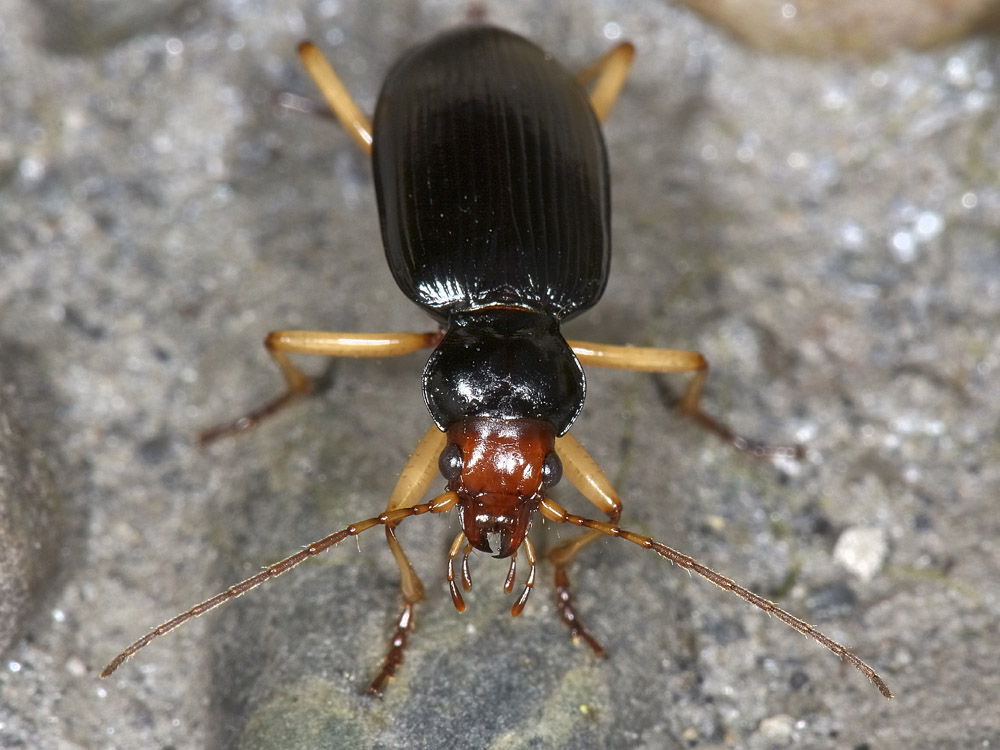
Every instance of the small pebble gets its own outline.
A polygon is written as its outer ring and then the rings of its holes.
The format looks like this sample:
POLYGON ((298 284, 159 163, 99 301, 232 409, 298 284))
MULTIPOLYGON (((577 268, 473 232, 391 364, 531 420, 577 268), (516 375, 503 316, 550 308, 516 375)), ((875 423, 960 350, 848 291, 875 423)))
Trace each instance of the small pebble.
POLYGON ((834 551, 834 559, 847 570, 863 581, 871 581, 883 565, 888 553, 888 542, 884 530, 876 528, 852 527, 844 531, 837 540, 834 551))

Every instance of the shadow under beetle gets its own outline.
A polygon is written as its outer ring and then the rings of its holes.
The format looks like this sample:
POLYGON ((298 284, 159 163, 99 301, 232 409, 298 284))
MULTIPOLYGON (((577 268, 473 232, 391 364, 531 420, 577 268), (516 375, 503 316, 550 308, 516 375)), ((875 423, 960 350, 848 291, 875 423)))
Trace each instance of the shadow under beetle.
POLYGON ((637 371, 694 374, 678 405, 681 411, 743 450, 761 450, 700 410, 699 399, 709 367, 698 352, 565 341, 559 325, 596 304, 606 286, 610 257, 610 206, 607 156, 600 129, 628 73, 635 52, 629 43, 620 44, 575 77, 539 48, 513 33, 480 24, 449 31, 407 52, 388 73, 370 125, 320 52, 308 42, 299 46, 300 57, 338 119, 371 159, 386 260, 401 291, 439 323, 439 331, 424 334, 276 331, 264 343, 286 379, 286 392, 254 413, 202 434, 202 444, 243 431, 312 389, 311 380, 290 361, 289 354, 384 358, 433 347, 422 378, 424 399, 434 422, 413 452, 383 513, 335 532, 163 624, 127 648, 102 671, 105 678, 153 639, 353 536, 380 525, 400 569, 404 604, 383 665, 367 690, 377 696, 402 663, 423 586, 396 537, 394 528, 409 517, 457 509, 462 527, 448 553, 447 578, 455 608, 465 610, 461 589, 471 588, 468 559, 473 549, 511 560, 503 590, 514 590, 517 558, 522 550, 529 570, 510 614, 521 613, 535 582, 536 552, 527 534, 538 511, 551 522, 582 526, 587 532, 550 550, 561 621, 600 656, 604 650, 580 622, 571 597, 567 568, 580 549, 603 535, 622 538, 710 580, 822 644, 866 675, 887 698, 893 697, 885 682, 855 654, 771 602, 662 543, 618 526, 623 505, 601 469, 568 431, 584 406, 584 364, 637 371), (546 494, 564 476, 608 518, 604 522, 569 513, 546 494), (439 471, 447 482, 446 491, 427 502, 420 502, 439 471))

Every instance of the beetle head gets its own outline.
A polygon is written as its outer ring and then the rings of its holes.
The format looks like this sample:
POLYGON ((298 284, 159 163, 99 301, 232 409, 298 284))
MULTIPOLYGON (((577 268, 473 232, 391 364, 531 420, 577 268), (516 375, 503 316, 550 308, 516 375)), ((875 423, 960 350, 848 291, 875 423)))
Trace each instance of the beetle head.
POLYGON ((558 482, 561 475, 561 464, 554 450, 555 429, 545 421, 532 419, 469 418, 457 422, 447 430, 448 444, 442 452, 439 463, 441 472, 448 481, 448 489, 459 494, 459 513, 463 530, 471 546, 501 559, 516 553, 529 529, 534 514, 546 490, 558 482))

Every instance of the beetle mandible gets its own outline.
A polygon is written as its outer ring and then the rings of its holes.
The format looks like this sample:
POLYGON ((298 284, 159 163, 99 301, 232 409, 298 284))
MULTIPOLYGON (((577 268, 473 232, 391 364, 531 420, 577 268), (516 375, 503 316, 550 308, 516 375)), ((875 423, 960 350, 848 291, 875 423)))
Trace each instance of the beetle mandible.
POLYGON ((469 25, 443 34, 407 52, 386 76, 371 125, 320 52, 308 41, 299 46, 300 58, 342 125, 371 159, 386 260, 401 291, 440 324, 432 334, 273 331, 264 342, 287 382, 284 394, 243 418, 201 434, 202 444, 245 430, 311 390, 311 380, 289 359, 291 354, 361 357, 396 356, 434 347, 423 372, 423 396, 434 422, 410 457, 384 512, 335 532, 164 623, 128 647, 103 670, 105 677, 155 638, 347 539, 381 525, 401 572, 403 603, 387 657, 368 690, 378 695, 402 663, 423 586, 396 537, 395 528, 409 517, 457 510, 462 527, 448 553, 447 578, 455 608, 465 610, 461 589, 471 588, 468 560, 473 549, 511 560, 504 591, 514 590, 517 557, 522 550, 529 570, 511 613, 521 613, 535 582, 536 555, 528 533, 535 515, 584 528, 587 532, 550 550, 561 621, 600 656, 604 649, 581 623, 571 597, 567 568, 580 549, 603 535, 622 538, 704 577, 819 642, 866 675, 887 698, 893 697, 885 682, 855 654, 771 602, 660 542, 619 527, 622 503, 601 469, 568 431, 583 407, 586 383, 582 364, 639 371, 694 374, 679 403, 680 411, 744 450, 754 446, 700 409, 700 395, 709 367, 699 352, 566 341, 559 325, 596 304, 606 287, 610 258, 610 192, 607 157, 600 128, 625 80, 635 52, 630 44, 620 44, 575 77, 534 44, 510 32, 484 25, 469 25), (547 495, 563 475, 608 518, 598 521, 568 512, 547 495), (446 490, 428 502, 421 502, 439 471, 447 482, 446 490))

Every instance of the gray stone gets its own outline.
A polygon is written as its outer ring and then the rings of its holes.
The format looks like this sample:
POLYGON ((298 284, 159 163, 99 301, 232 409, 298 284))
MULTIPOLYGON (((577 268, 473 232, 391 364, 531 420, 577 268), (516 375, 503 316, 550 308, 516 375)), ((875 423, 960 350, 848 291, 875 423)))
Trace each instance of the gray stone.
POLYGON ((49 394, 45 386, 46 379, 35 356, 24 346, 0 341, 0 653, 24 634, 32 616, 48 591, 48 586, 58 567, 65 521, 60 494, 53 477, 50 436, 46 431, 52 428, 52 418, 46 408, 49 394))
MULTIPOLYGON (((573 67, 583 66, 625 36, 639 49, 636 66, 606 128, 614 183, 612 276, 605 299, 567 328, 570 338, 700 349, 712 363, 705 404, 744 433, 808 445, 809 459, 777 468, 734 452, 674 414, 667 403, 684 379, 590 370, 588 403, 573 432, 605 468, 625 501, 624 525, 672 544, 811 621, 877 667, 899 696, 891 703, 832 655, 733 597, 618 539, 591 545, 573 569, 580 612, 610 652, 603 662, 569 641, 553 610, 550 566, 541 565, 537 592, 516 621, 500 588, 506 566, 477 555, 467 613, 454 613, 443 578, 447 546, 458 529, 452 516, 408 520, 399 535, 428 588, 405 664, 381 703, 358 695, 377 668, 398 610, 398 576, 381 534, 373 531, 152 644, 105 682, 96 676, 105 663, 147 629, 323 535, 381 511, 411 448, 430 424, 418 390, 422 358, 333 362, 326 390, 251 434, 199 451, 196 431, 239 414, 278 391, 280 380, 259 343, 268 329, 427 330, 430 323, 396 290, 382 257, 368 163, 334 124, 273 106, 278 91, 315 95, 293 54, 299 39, 313 37, 369 112, 384 72, 405 48, 464 18, 468 2, 266 2, 160 5, 115 38, 111 19, 90 19, 101 41, 80 52, 48 41, 74 33, 49 4, 0 0, 0 341, 28 341, 52 387, 45 398, 59 442, 58 488, 69 504, 64 579, 28 637, 12 646, 0 676, 0 747, 597 747, 746 746, 768 717, 789 716, 801 747, 973 747, 1000 740, 994 696, 1000 693, 1000 575, 996 528, 1000 192, 995 50, 978 40, 930 53, 896 52, 877 66, 770 56, 747 49, 683 9, 655 0, 491 4, 491 20, 526 34, 573 67), (889 543, 888 559, 870 581, 847 574, 832 559, 842 529, 882 529, 889 543)), ((531 533, 541 551, 573 533, 540 521, 531 533)), ((578 512, 591 512, 569 487, 559 487, 556 499, 578 512)))

